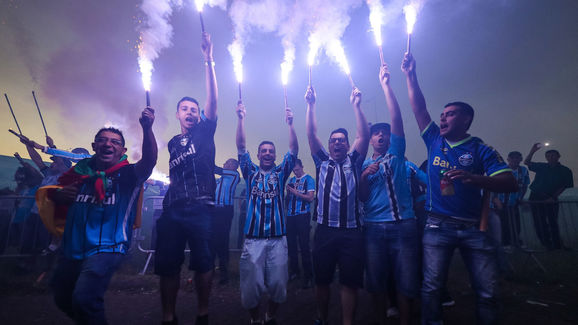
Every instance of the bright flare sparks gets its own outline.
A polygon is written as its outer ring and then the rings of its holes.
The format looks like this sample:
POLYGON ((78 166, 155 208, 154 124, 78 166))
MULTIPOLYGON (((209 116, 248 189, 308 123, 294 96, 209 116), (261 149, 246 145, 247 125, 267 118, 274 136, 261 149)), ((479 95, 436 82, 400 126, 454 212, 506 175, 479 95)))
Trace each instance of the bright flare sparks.
POLYGON ((229 47, 228 49, 232 57, 233 61, 234 71, 237 81, 237 82, 242 83, 243 79, 243 68, 242 64, 243 54, 243 48, 240 42, 237 39, 233 41, 233 42, 229 47))
POLYGON ((143 84, 144 90, 146 91, 150 91, 151 89, 151 83, 153 66, 152 61, 151 61, 147 59, 142 55, 141 55, 138 60, 139 66, 141 72, 141 76, 143 84))
POLYGON ((198 11, 201 12, 203 11, 203 8, 206 2, 206 0, 195 0, 195 5, 198 11))
POLYGON ((314 35, 309 36, 309 47, 308 60, 308 64, 311 68, 315 63, 315 59, 317 55, 320 48, 320 43, 314 35))
POLYGON ((288 80, 289 74, 293 69, 293 62, 295 58, 295 49, 293 48, 289 48, 285 50, 284 60, 281 64, 281 73, 282 83, 285 87, 288 83, 288 80))
POLYGON ((417 10, 415 6, 411 4, 407 4, 403 9, 405 16, 407 31, 408 35, 413 33, 413 29, 417 19, 417 10))
POLYGON ((149 179, 157 181, 160 181, 166 184, 170 183, 169 178, 169 176, 161 172, 155 168, 154 168, 149 178, 149 179))
POLYGON ((351 73, 343 47, 340 41, 339 40, 335 40, 331 42, 330 42, 327 48, 327 54, 335 60, 340 66, 344 72, 348 75, 352 74, 351 73))
POLYGON ((382 35, 381 31, 383 12, 383 8, 380 0, 367 0, 367 3, 370 10, 369 20, 372 28, 377 46, 382 46, 382 35))

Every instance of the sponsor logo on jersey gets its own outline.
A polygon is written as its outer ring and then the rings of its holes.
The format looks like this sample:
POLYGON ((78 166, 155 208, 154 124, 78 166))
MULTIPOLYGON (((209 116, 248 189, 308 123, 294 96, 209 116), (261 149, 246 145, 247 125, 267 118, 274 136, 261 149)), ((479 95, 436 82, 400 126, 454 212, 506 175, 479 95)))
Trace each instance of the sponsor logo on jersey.
POLYGON ((471 153, 465 153, 458 158, 459 163, 463 166, 469 166, 473 164, 474 159, 471 153))

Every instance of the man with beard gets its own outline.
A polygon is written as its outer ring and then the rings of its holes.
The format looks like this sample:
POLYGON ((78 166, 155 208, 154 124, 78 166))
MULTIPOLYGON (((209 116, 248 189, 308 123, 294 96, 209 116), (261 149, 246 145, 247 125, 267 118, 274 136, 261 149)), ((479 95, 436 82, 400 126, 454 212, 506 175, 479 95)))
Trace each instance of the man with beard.
POLYGON ((339 267, 339 276, 343 324, 352 325, 357 297, 357 289, 363 287, 363 278, 364 250, 360 216, 360 204, 358 200, 358 183, 362 165, 368 149, 369 139, 369 128, 361 106, 361 92, 355 87, 352 91, 350 98, 356 120, 357 135, 350 151, 347 129, 340 128, 331 132, 328 143, 330 152, 328 154, 317 135, 317 125, 315 113, 316 93, 310 85, 305 94, 307 105, 306 126, 310 149, 316 166, 317 184, 315 217, 317 224, 314 238, 313 257, 313 264, 316 289, 317 317, 315 324, 327 324, 331 285, 336 267, 339 267))
POLYGON ((264 324, 272 325, 276 324, 275 317, 279 304, 286 300, 286 290, 288 278, 288 258, 286 234, 286 225, 284 213, 284 188, 297 159, 298 149, 298 142, 293 123, 293 115, 290 108, 286 108, 286 122, 289 127, 289 149, 280 165, 275 166, 276 152, 274 144, 270 141, 263 141, 259 144, 257 154, 259 165, 253 163, 246 148, 245 125, 246 107, 239 101, 236 111, 238 118, 236 140, 241 170, 247 186, 247 213, 245 225, 245 235, 240 262, 240 285, 242 306, 250 312, 251 324, 262 324, 260 320, 260 303, 263 293, 268 292, 269 300, 264 324))
POLYGON ((198 301, 196 325, 208 324, 208 308, 213 266, 213 261, 210 247, 211 231, 211 217, 210 208, 214 203, 215 185, 214 170, 215 152, 214 137, 217 121, 217 88, 213 60, 211 39, 209 33, 203 33, 201 47, 205 62, 205 71, 207 98, 204 110, 201 109, 197 100, 190 97, 184 97, 178 102, 176 116, 180 123, 181 133, 169 140, 168 149, 170 154, 169 167, 170 185, 163 202, 163 213, 157 222, 157 239, 155 255, 155 273, 160 276, 160 285, 162 308, 162 320, 164 324, 179 324, 175 314, 177 294, 179 289, 181 266, 184 261, 184 250, 188 242, 190 250, 189 269, 195 271, 194 277, 198 301))

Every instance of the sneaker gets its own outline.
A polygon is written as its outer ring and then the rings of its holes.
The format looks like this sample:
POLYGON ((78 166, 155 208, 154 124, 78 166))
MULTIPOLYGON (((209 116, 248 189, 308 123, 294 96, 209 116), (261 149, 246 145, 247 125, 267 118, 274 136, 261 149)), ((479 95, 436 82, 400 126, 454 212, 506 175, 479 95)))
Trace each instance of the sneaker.
POLYGON ((455 300, 452 299, 454 298, 448 297, 442 301, 442 306, 445 307, 450 307, 455 305, 455 300))
POLYGON ((386 314, 387 318, 395 318, 399 317, 399 311, 397 307, 390 307, 389 309, 388 307, 386 314))

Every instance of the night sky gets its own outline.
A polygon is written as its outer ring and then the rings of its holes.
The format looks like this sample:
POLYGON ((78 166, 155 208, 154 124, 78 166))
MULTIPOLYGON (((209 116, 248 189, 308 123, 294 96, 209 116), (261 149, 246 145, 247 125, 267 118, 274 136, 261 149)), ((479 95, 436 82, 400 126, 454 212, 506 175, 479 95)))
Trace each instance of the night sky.
MULTIPOLYGON (((412 51, 416 59, 418 76, 430 113, 435 121, 446 102, 459 100, 471 103, 476 113, 471 133, 493 146, 504 156, 516 149, 526 155, 534 142, 548 142, 562 153, 561 162, 573 169, 576 183, 578 172, 577 127, 578 117, 578 0, 483 0, 441 1, 424 1, 414 29, 412 51)), ((0 0, 0 92, 8 94, 24 134, 43 144, 44 133, 30 92, 35 90, 49 133, 59 148, 89 147, 94 133, 105 124, 117 125, 126 133, 131 161, 138 160, 142 136, 138 119, 145 98, 137 61, 139 35, 147 20, 140 8, 141 1, 123 0, 78 1, 74 0, 0 0)), ((182 96, 191 96, 205 102, 204 62, 200 50, 200 25, 198 13, 187 0, 179 8, 175 7, 169 22, 173 29, 172 44, 161 52, 152 75, 152 104, 156 111, 155 132, 159 146, 158 170, 168 173, 166 142, 181 130, 175 117, 176 103, 182 96)), ((275 141, 279 160, 288 148, 283 113, 283 94, 279 66, 283 59, 280 30, 287 22, 272 21, 279 24, 249 29, 245 41, 243 96, 247 111, 247 146, 254 155, 258 143, 265 139, 275 141)), ((363 93, 363 109, 370 122, 389 121, 384 97, 378 82, 379 56, 368 19, 369 9, 363 1, 347 0, 346 19, 333 20, 344 27, 342 40, 354 80, 363 93)), ((231 58, 227 48, 234 36, 234 25, 228 12, 218 7, 207 7, 204 11, 205 29, 212 34, 219 92, 219 120, 215 138, 218 165, 236 154, 234 131, 236 124, 234 109, 238 94, 231 58)), ((320 54, 313 70, 313 82, 317 92, 318 133, 324 144, 332 128, 347 127, 352 141, 355 133, 354 117, 349 101, 350 87, 346 74, 324 54, 320 54)), ((401 11, 395 11, 382 30, 384 56, 392 70, 392 84, 402 109, 407 141, 407 158, 419 164, 427 155, 408 102, 404 75, 399 69, 406 45, 405 23, 401 11)), ((305 132, 305 103, 303 97, 307 83, 308 36, 313 27, 305 23, 295 37, 296 57, 288 86, 289 104, 295 112, 295 123, 306 171, 315 174, 305 132)), ((7 130, 17 128, 2 97, 0 112, 0 127, 5 133, 0 148, 0 154, 12 155, 16 150, 26 157, 26 149, 7 130)), ((280 19, 277 12, 279 1, 249 1, 272 6, 268 19, 280 19)), ((299 13, 285 10, 282 17, 300 17, 299 13)), ((325 11, 308 10, 311 15, 323 16, 325 11)), ((538 151, 534 160, 544 161, 543 151, 538 151)), ((334 1, 317 0, 309 3, 330 4, 334 1)), ((296 1, 283 1, 283 5, 290 8, 296 1)), ((385 6, 398 3, 383 0, 385 6)))

